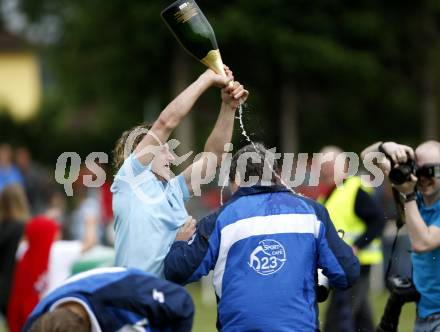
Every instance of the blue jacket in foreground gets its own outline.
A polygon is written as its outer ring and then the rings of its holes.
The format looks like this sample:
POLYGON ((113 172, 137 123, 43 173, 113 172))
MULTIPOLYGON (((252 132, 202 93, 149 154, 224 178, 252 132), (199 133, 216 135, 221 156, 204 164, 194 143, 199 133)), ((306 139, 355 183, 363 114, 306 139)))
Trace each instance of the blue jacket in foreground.
POLYGON ((293 194, 284 187, 276 186, 255 186, 239 189, 225 205, 218 212, 199 221, 195 235, 188 242, 180 241, 175 242, 165 260, 165 275, 167 279, 182 284, 186 284, 197 280, 213 270, 213 282, 218 301, 218 329, 222 331, 285 331, 312 332, 319 328, 317 303, 316 298, 317 268, 321 268, 333 287, 345 289, 351 286, 359 277, 359 263, 351 248, 340 239, 325 208, 318 203, 298 195, 293 194))
POLYGON ((23 331, 28 331, 34 322, 43 314, 52 310, 63 302, 72 301, 81 303, 88 313, 91 322, 92 332, 110 332, 122 330, 154 332, 159 331, 187 332, 191 331, 194 312, 194 306, 191 298, 184 288, 167 281, 159 279, 137 269, 115 268, 101 268, 79 274, 69 279, 61 286, 46 296, 36 307, 27 321, 23 331))

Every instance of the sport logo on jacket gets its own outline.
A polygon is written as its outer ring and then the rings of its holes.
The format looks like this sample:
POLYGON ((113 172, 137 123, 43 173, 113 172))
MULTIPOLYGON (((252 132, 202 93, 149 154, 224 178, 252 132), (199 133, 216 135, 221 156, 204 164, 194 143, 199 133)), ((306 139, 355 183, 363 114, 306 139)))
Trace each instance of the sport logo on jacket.
POLYGON ((262 275, 269 275, 275 273, 281 269, 286 261, 286 253, 284 247, 278 241, 271 239, 267 239, 259 242, 257 247, 251 252, 248 264, 253 270, 262 275))

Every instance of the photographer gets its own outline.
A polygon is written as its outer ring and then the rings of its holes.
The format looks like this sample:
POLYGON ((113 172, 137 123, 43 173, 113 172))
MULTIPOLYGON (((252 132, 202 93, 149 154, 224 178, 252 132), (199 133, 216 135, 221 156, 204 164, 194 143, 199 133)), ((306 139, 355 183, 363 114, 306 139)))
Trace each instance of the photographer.
POLYGON ((428 141, 418 146, 415 152, 408 146, 397 144, 393 142, 377 143, 364 150, 361 155, 363 159, 370 152, 382 152, 389 157, 378 161, 378 165, 388 176, 393 168, 398 170, 398 175, 403 175, 402 184, 396 184, 395 178, 391 177, 394 186, 400 193, 403 198, 405 219, 412 246, 413 281, 420 296, 420 300, 417 306, 417 317, 414 332, 440 332, 440 326, 440 143, 436 141, 428 141))

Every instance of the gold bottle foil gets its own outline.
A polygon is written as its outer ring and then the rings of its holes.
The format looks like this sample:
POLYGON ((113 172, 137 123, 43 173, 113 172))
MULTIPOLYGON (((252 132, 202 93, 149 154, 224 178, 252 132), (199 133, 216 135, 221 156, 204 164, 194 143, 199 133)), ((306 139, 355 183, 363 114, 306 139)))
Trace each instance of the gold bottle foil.
MULTIPOLYGON (((212 50, 208 52, 207 56, 200 60, 205 65, 216 73, 221 75, 226 76, 222 59, 220 53, 220 52, 217 48, 216 50, 212 50)), ((233 87, 235 82, 231 81, 230 81, 228 85, 229 87, 233 87)))
POLYGON ((223 63, 221 57, 220 52, 217 48, 216 50, 213 50, 209 51, 207 55, 202 59, 201 58, 201 62, 218 74, 220 74, 226 76, 226 74, 224 70, 223 63))

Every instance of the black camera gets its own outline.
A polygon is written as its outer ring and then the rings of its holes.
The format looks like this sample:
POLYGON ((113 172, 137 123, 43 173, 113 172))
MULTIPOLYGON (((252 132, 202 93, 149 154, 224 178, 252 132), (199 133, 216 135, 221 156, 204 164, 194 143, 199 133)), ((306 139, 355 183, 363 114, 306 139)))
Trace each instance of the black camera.
POLYGON ((389 174, 389 178, 392 183, 398 185, 399 185, 411 180, 411 174, 413 174, 418 178, 422 177, 431 178, 440 178, 440 164, 426 164, 418 168, 414 160, 409 160, 405 163, 399 164, 396 167, 392 168, 389 174))
POLYGON ((401 163, 397 165, 398 166, 392 168, 389 174, 389 178, 392 183, 396 185, 400 185, 406 182, 411 180, 411 174, 415 174, 416 172, 416 164, 414 160, 410 159, 405 163, 401 163))
POLYGON ((387 279, 387 287, 392 292, 388 300, 382 317, 379 325, 376 330, 376 332, 397 332, 397 329, 402 308, 405 303, 412 302, 418 302, 421 294, 419 294, 410 278, 404 278, 397 276, 393 276, 387 279))
POLYGON ((440 178, 440 164, 433 163, 429 163, 417 168, 415 172, 416 177, 418 178, 422 177, 431 178, 440 178))

